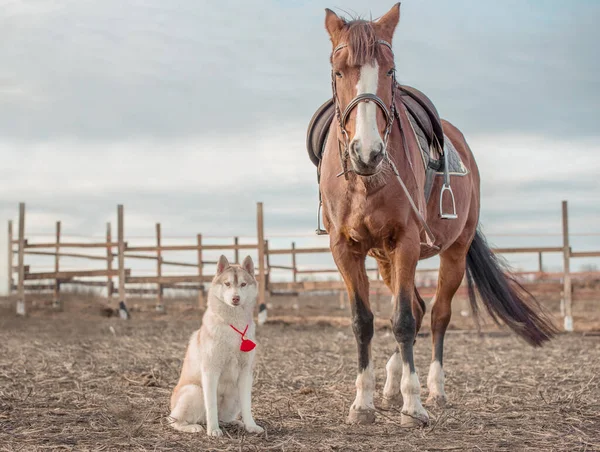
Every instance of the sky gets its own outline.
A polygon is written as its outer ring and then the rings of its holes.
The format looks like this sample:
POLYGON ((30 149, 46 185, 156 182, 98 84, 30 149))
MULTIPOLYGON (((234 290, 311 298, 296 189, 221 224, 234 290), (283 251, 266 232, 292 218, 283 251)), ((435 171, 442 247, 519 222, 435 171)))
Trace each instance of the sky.
MULTIPOLYGON (((327 245, 327 239, 310 237, 315 228, 317 189, 315 169, 308 159, 304 144, 306 127, 315 109, 331 95, 329 57, 331 46, 324 25, 324 8, 364 17, 379 17, 392 7, 392 1, 326 1, 270 0, 202 2, 190 0, 103 1, 99 2, 76 0, 37 1, 3 0, 0 13, 0 223, 16 219, 20 200, 28 203, 27 235, 52 234, 55 220, 61 220, 66 235, 98 236, 104 233, 106 221, 115 221, 117 203, 125 204, 127 237, 152 236, 155 222, 161 222, 166 236, 255 236, 255 202, 265 202, 266 233, 283 246, 291 242, 327 245)), ((482 177, 481 223, 493 242, 499 245, 560 245, 560 201, 569 200, 571 231, 576 249, 600 249, 600 130, 600 59, 598 55, 600 2, 591 0, 553 1, 404 0, 401 7, 401 20, 393 41, 399 80, 422 90, 434 101, 441 115, 461 129, 474 152, 482 177)), ((0 234, 0 254, 6 254, 6 238, 0 234)), ((6 258, 0 259, 0 272, 5 273, 6 258)))

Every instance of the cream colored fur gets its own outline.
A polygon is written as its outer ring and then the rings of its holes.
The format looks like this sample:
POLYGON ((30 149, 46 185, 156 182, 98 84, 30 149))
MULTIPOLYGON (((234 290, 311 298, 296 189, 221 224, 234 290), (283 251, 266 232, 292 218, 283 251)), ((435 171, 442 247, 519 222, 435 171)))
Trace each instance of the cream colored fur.
POLYGON ((253 433, 263 433, 263 429, 255 423, 251 411, 252 372, 256 349, 249 352, 240 352, 241 336, 231 328, 231 324, 242 332, 248 324, 246 338, 255 341, 255 325, 252 318, 257 296, 257 283, 254 277, 254 267, 250 256, 246 258, 241 266, 229 264, 222 255, 217 267, 217 273, 212 283, 208 296, 208 306, 203 318, 201 328, 192 334, 185 357, 179 381, 172 394, 170 419, 172 428, 185 432, 198 432, 202 430, 201 424, 205 424, 207 436, 223 436, 219 423, 231 423, 244 426, 247 431, 253 433))

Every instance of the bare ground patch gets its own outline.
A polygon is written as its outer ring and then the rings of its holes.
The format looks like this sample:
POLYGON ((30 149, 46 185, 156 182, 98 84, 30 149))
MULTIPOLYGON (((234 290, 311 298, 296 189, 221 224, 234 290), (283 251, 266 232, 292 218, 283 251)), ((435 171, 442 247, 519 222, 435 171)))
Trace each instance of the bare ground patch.
MULTIPOLYGON (((354 451, 403 450, 438 451, 461 450, 600 450, 600 337, 592 334, 561 335, 543 349, 532 349, 509 333, 495 330, 479 335, 473 332, 449 331, 445 360, 446 386, 451 405, 445 409, 428 408, 433 420, 427 428, 416 430, 401 429, 399 411, 380 411, 373 426, 350 426, 343 423, 353 399, 356 364, 355 342, 344 312, 339 314, 339 320, 316 319, 299 322, 282 318, 261 328, 253 398, 255 418, 268 432, 258 437, 228 426, 223 439, 207 439, 204 434, 185 434, 173 431, 167 424, 169 393, 176 382, 187 340, 200 321, 199 311, 182 311, 163 316, 141 312, 128 322, 102 317, 93 310, 51 314, 42 312, 27 319, 17 319, 8 308, 0 310, 0 450, 349 450, 354 451)), ((385 364, 396 344, 382 321, 373 343, 379 399, 385 378, 385 364)), ((426 399, 426 377, 430 356, 430 339, 425 335, 416 340, 416 361, 423 389, 422 396, 426 399)))

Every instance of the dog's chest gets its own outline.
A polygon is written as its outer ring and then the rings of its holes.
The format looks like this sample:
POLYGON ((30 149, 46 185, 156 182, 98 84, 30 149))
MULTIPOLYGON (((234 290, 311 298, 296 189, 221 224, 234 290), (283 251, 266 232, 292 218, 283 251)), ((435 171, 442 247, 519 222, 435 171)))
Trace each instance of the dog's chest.
POLYGON ((237 359, 230 359, 225 365, 220 375, 219 382, 219 393, 223 393, 227 391, 231 388, 236 388, 242 365, 237 359))

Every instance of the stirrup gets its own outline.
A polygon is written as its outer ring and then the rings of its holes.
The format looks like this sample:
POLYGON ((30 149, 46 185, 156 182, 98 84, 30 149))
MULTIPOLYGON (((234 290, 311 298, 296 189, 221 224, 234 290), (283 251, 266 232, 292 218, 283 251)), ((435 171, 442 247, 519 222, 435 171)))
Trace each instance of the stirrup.
POLYGON ((327 231, 321 228, 321 212, 322 202, 319 202, 317 217, 317 228, 315 231, 316 235, 328 235, 327 231))
POLYGON ((455 199, 453 193, 452 189, 450 185, 443 184, 443 186, 440 192, 440 215, 441 219, 457 219, 455 199), (443 208, 443 196, 445 191, 449 191, 451 196, 452 206, 452 213, 444 213, 443 208))

